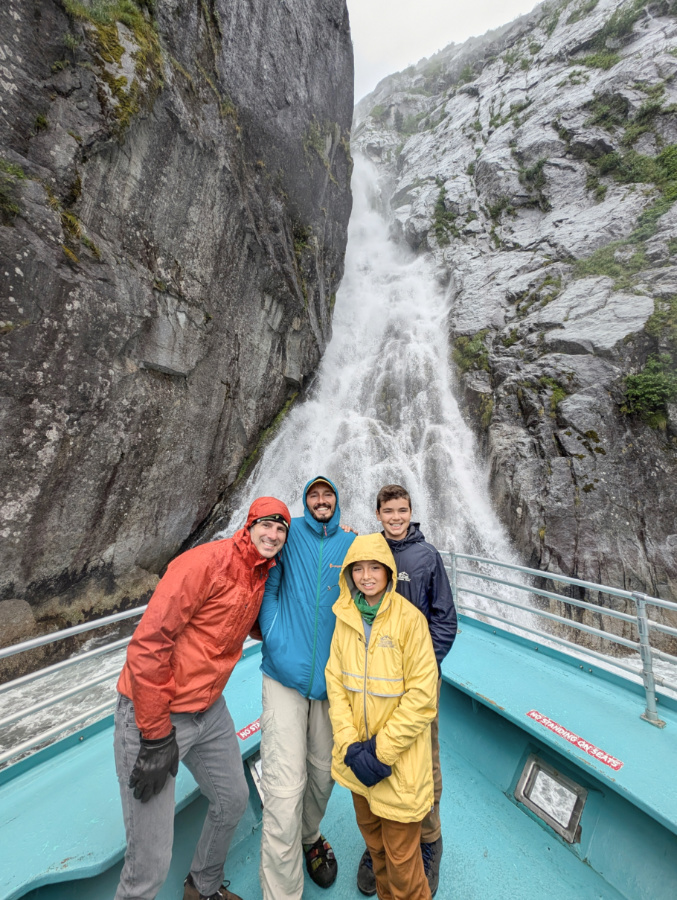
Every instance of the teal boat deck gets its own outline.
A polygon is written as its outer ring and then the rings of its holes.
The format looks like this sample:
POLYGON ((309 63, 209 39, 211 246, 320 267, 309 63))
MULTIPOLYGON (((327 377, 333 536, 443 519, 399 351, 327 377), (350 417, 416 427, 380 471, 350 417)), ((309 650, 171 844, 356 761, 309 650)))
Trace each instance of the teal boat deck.
POLYGON ((667 726, 661 730, 640 718, 644 708, 644 692, 641 688, 603 668, 576 660, 531 641, 512 635, 508 641, 491 626, 462 617, 462 630, 455 647, 443 664, 444 677, 470 696, 498 709, 504 717, 532 734, 535 739, 572 759, 614 790, 677 834, 677 711, 673 702, 662 697, 657 710, 667 726), (619 771, 586 752, 527 715, 530 711, 536 711, 622 763, 619 771))
MULTIPOLYGON (((438 897, 468 900, 618 900, 673 900, 677 883, 677 717, 673 708, 660 708, 667 727, 661 731, 640 720, 643 696, 604 671, 581 670, 556 652, 535 651, 532 642, 494 635, 491 628, 464 618, 457 644, 444 664, 440 732, 444 786, 442 805, 444 852, 438 897), (581 823, 581 843, 569 845, 514 798, 514 788, 527 758, 533 752, 590 791, 581 823), (618 772, 526 715, 534 709, 623 762, 618 772)), ((23 771, 0 786, 0 900, 28 897, 37 900, 113 900, 124 846, 121 813, 113 764, 111 728, 106 727, 48 758, 38 767, 23 762, 23 771)), ((306 877, 305 898, 359 899, 355 874, 363 848, 347 790, 336 787, 322 828, 338 854, 339 874, 335 887, 323 892, 306 877)), ((177 817, 172 871, 157 900, 179 900, 206 805, 201 797, 193 803, 194 784, 183 766, 176 793, 184 807, 177 817)), ((232 846, 226 873, 232 889, 246 900, 261 898, 259 883, 260 803, 252 785, 250 803, 232 846)), ((257 652, 240 662, 225 694, 238 730, 257 719, 260 706, 260 678, 257 652)), ((242 742, 243 757, 258 750, 258 734, 242 742)))
MULTIPOLYGON (((0 899, 11 900, 24 896, 28 888, 54 882, 93 877, 106 870, 124 855, 125 839, 118 785, 113 756, 113 719, 108 718, 12 767, 0 772, 0 899)), ((235 676, 226 691, 226 697, 237 731, 259 719, 261 700, 260 651, 254 646, 238 663, 235 676)), ((176 785, 176 805, 180 811, 200 796, 196 783, 186 768, 180 765, 176 785)), ((242 754, 245 759, 259 749, 259 734, 255 732, 242 742, 242 754)))

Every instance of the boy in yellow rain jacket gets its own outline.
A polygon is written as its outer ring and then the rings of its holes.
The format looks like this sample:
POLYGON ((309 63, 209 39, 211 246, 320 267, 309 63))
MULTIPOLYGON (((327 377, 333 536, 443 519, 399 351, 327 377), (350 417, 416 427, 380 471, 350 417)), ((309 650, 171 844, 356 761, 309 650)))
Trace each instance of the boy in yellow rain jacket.
POLYGON ((357 537, 345 557, 340 578, 340 597, 332 608, 337 618, 326 675, 329 709, 334 738, 332 773, 335 780, 352 791, 357 823, 372 856, 378 896, 382 900, 430 900, 431 894, 424 871, 420 849, 421 821, 434 805, 430 727, 436 713, 438 668, 425 616, 395 590, 398 575, 392 554, 382 534, 357 537))

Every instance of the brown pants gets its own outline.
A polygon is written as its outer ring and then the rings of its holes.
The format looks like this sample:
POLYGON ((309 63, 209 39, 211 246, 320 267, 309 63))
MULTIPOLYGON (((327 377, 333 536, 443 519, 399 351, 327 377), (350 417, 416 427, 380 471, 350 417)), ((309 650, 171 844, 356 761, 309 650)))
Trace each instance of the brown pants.
POLYGON ((365 798, 353 792, 352 796, 358 825, 372 858, 374 874, 376 879, 377 895, 380 900, 431 900, 431 892, 425 875, 420 848, 421 830, 421 823, 403 823, 381 818, 373 814, 365 798))
POLYGON ((440 677, 437 688, 437 714, 431 725, 431 734, 432 756, 434 791, 434 807, 426 816, 421 823, 421 842, 426 843, 433 843, 441 837, 441 823, 439 811, 440 800, 442 793, 442 777, 440 761, 439 732, 439 704, 442 679, 440 677))

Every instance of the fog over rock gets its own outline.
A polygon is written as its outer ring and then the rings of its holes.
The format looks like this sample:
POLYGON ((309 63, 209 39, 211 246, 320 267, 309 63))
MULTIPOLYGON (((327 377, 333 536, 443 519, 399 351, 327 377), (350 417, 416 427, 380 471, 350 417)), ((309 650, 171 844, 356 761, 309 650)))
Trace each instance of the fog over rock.
POLYGON ((634 0, 570 0, 543 4, 506 27, 446 49, 383 81, 357 105, 352 142, 379 167, 382 202, 396 236, 434 258, 441 281, 448 285, 450 340, 465 406, 491 467, 493 498, 526 564, 677 601, 677 207, 677 3, 634 0))
POLYGON ((164 565, 191 537, 234 481, 265 429, 315 369, 330 336, 333 301, 341 277, 351 203, 349 138, 353 99, 352 49, 345 0, 279 0, 135 1, 137 5, 79 0, 6 0, 0 10, 0 338, 2 413, 0 629, 10 622, 12 641, 31 631, 26 602, 43 630, 136 602, 148 595, 164 565))

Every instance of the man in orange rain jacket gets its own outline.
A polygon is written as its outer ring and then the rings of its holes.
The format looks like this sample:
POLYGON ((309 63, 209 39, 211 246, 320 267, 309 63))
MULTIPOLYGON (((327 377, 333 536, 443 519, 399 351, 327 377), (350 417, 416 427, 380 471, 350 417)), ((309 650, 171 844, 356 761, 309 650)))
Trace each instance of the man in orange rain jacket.
POLYGON ((210 804, 184 889, 184 900, 241 900, 220 883, 231 838, 247 805, 248 793, 237 738, 221 692, 242 652, 242 645, 258 616, 268 573, 286 539, 291 519, 285 504, 267 496, 252 503, 245 527, 229 539, 203 544, 175 558, 159 583, 134 634, 118 684, 119 695, 115 718, 115 756, 127 837, 127 851, 115 900, 153 900, 165 880, 171 860, 174 820, 174 784, 180 758, 186 764, 210 804))

